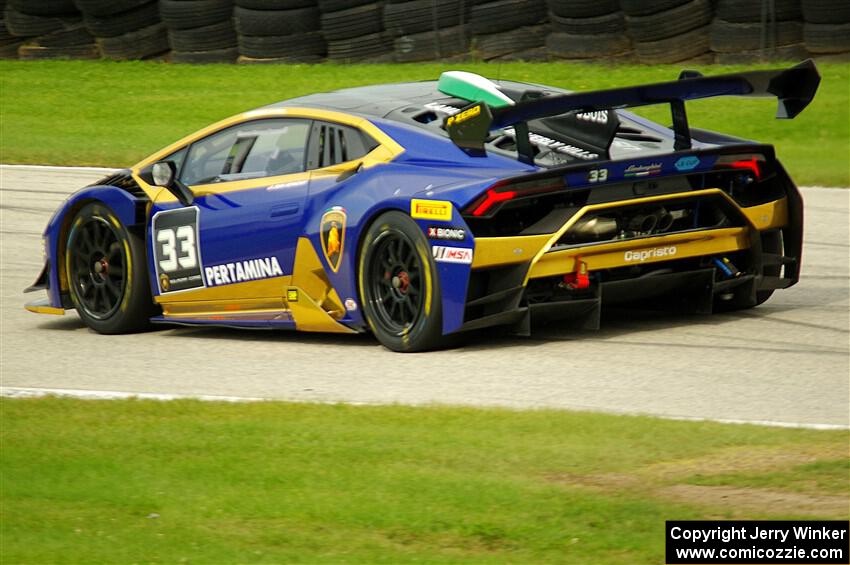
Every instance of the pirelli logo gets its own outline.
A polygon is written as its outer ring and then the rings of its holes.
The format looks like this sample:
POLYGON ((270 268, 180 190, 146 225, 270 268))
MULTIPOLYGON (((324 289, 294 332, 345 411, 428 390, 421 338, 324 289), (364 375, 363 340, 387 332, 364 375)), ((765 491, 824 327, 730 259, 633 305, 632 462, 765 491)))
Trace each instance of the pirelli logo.
POLYGON ((446 126, 450 126, 458 124, 473 118, 481 114, 481 104, 475 106, 452 116, 449 116, 446 121, 446 126))
POLYGON ((452 217, 452 204, 446 201, 413 199, 411 201, 411 217, 418 219, 423 219, 443 221, 451 221, 452 217))

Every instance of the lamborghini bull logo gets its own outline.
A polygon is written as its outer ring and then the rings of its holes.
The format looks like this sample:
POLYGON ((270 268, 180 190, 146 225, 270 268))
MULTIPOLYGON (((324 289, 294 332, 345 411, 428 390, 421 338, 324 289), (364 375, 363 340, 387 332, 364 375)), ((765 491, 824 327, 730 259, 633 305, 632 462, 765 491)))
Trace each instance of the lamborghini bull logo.
POLYGON ((339 270, 344 249, 346 221, 347 216, 344 208, 336 206, 325 212, 321 219, 320 226, 320 236, 323 253, 329 265, 334 273, 339 270))

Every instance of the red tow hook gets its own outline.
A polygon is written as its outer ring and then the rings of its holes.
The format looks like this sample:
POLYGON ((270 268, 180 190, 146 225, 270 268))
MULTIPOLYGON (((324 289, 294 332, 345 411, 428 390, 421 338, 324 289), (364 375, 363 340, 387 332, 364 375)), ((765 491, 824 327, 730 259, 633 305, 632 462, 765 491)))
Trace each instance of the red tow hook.
POLYGON ((566 274, 563 279, 565 284, 570 288, 579 290, 589 288, 590 282, 586 263, 577 258, 576 260, 577 270, 575 273, 566 274))

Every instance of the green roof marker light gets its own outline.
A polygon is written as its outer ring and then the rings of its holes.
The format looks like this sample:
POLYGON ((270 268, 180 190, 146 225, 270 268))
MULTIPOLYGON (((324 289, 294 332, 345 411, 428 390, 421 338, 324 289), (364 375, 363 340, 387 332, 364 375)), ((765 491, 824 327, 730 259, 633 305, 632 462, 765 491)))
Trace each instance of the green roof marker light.
POLYGON ((442 73, 439 79, 437 89, 446 95, 474 102, 483 102, 491 107, 497 108, 514 105, 514 101, 500 90, 498 86, 488 79, 473 73, 462 71, 448 71, 442 73))

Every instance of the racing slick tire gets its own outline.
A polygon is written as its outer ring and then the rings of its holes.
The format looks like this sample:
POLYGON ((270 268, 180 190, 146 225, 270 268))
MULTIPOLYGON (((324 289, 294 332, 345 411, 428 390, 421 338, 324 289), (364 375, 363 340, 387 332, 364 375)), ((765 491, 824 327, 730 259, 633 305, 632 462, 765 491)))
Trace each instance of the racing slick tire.
POLYGON ((447 341, 442 334, 442 309, 440 288, 437 270, 428 242, 418 225, 407 215, 397 211, 383 213, 374 221, 363 237, 358 260, 358 288, 366 321, 378 341, 388 349, 398 352, 413 352, 430 350, 446 345, 447 341))
POLYGON ((68 278, 71 299, 80 317, 87 326, 99 333, 106 334, 121 334, 145 330, 150 327, 150 317, 156 315, 156 307, 152 298, 145 265, 146 255, 143 238, 126 228, 108 206, 98 202, 85 205, 75 216, 70 227, 65 250, 65 267, 68 278))

